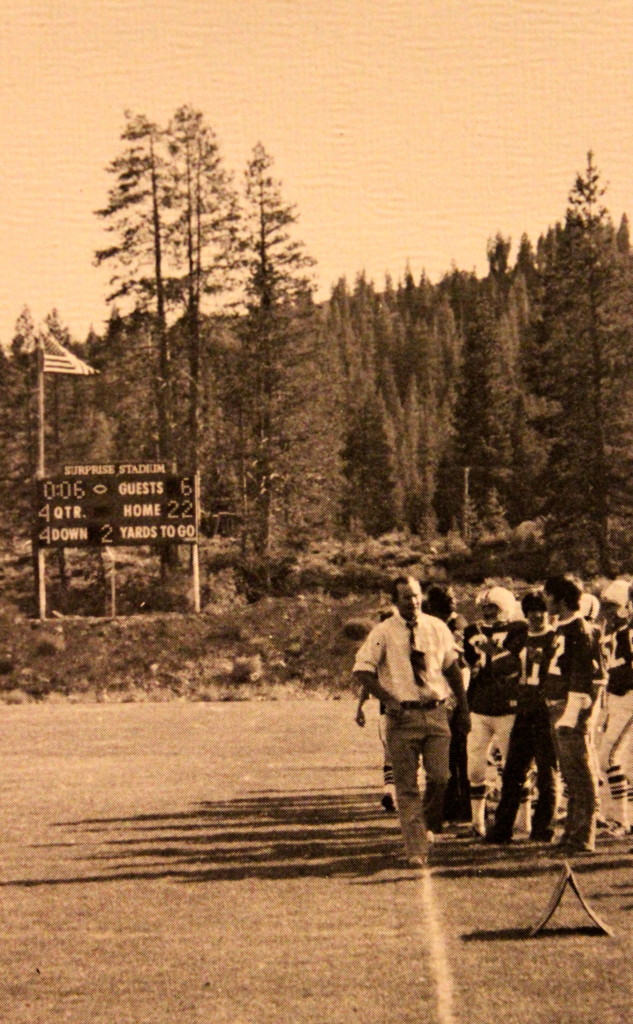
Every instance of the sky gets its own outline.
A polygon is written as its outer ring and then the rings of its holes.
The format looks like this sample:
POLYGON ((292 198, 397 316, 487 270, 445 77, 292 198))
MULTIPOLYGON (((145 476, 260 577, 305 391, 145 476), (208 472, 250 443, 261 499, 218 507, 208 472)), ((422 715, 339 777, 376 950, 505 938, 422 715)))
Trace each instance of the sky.
POLYGON ((608 189, 605 202, 617 224, 624 210, 633 217, 633 4, 625 0, 227 0, 1 0, 0 27, 0 342, 9 343, 16 319, 26 304, 38 324, 55 307, 75 338, 83 341, 91 325, 100 332, 107 318, 108 271, 93 265, 93 253, 107 243, 103 225, 93 212, 105 204, 110 180, 105 167, 119 153, 126 109, 164 124, 184 102, 201 110, 217 134, 226 166, 240 179, 254 145, 260 140, 273 158, 284 198, 298 207, 298 234, 317 263, 318 298, 325 298, 342 275, 351 283, 361 271, 380 288, 388 272, 396 282, 407 270, 435 281, 452 266, 486 272, 486 241, 498 231, 518 242, 524 231, 533 240, 564 215, 568 193, 591 148, 608 189))

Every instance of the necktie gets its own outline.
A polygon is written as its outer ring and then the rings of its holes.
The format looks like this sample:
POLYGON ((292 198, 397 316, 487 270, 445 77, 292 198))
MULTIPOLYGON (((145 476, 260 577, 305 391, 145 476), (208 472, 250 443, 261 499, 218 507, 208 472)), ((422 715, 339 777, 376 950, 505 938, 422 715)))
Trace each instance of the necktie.
POLYGON ((407 622, 407 626, 409 631, 410 649, 410 659, 416 684, 421 687, 424 687, 426 683, 425 678, 426 665, 424 652, 416 649, 415 630, 415 622, 407 622))

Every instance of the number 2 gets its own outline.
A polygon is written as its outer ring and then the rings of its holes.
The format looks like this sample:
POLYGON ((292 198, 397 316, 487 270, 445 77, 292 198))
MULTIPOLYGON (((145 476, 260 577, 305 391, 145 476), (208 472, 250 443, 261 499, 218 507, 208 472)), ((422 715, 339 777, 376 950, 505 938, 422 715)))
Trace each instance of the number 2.
POLYGON ((561 670, 558 663, 565 650, 565 636, 558 634, 555 639, 555 644, 554 653, 548 669, 549 674, 554 675, 561 675, 561 670))

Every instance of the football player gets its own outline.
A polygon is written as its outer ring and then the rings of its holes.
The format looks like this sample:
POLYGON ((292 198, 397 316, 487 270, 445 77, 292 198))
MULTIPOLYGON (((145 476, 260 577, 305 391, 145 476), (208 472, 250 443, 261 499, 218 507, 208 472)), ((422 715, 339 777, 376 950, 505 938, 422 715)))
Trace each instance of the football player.
POLYGON ((607 714, 605 731, 600 750, 600 766, 606 775, 609 793, 608 818, 615 822, 613 833, 622 835, 630 832, 629 801, 629 792, 631 784, 631 749, 633 737, 633 607, 631 601, 631 584, 623 579, 617 579, 606 586, 601 596, 604 619, 604 648, 608 675, 606 705, 607 714))
POLYGON ((501 797, 496 813, 494 826, 487 838, 493 843, 509 843, 532 763, 535 762, 538 797, 531 826, 531 839, 550 843, 554 835, 553 824, 556 806, 556 767, 557 763, 555 741, 547 704, 543 695, 543 685, 554 650, 555 631, 548 622, 547 603, 542 593, 530 592, 522 598, 521 606, 528 623, 524 649, 521 653, 522 670, 518 694, 517 715, 512 729, 503 779, 501 797))
POLYGON ((493 746, 497 747, 504 763, 517 708, 517 692, 521 671, 520 651, 524 645, 526 623, 519 619, 516 599, 508 589, 498 586, 484 587, 477 596, 477 604, 481 610, 481 618, 464 630, 464 658, 470 670, 468 700, 471 711, 472 728, 467 741, 467 754, 472 814, 472 835, 483 839, 486 833, 485 823, 487 788, 486 775, 489 755, 493 746))
POLYGON ((544 683, 544 693, 556 731, 557 753, 563 778, 568 789, 568 802, 565 830, 559 845, 564 854, 595 853, 598 787, 590 719, 604 673, 602 652, 595 627, 583 617, 580 608, 581 589, 571 578, 560 575, 546 579, 544 590, 550 615, 557 617, 553 651, 544 683))

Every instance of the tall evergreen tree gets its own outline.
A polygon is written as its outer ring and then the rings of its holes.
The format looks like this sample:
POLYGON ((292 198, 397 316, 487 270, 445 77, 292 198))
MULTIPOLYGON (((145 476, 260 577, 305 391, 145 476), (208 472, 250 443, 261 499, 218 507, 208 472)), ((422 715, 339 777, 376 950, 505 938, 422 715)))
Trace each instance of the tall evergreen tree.
POLYGON ((185 446, 189 454, 187 461, 192 470, 198 465, 200 399, 204 333, 200 328, 205 299, 229 292, 236 279, 239 217, 237 195, 222 160, 216 135, 204 121, 202 113, 186 105, 177 110, 168 127, 167 134, 172 179, 171 218, 167 234, 167 246, 172 257, 173 273, 169 281, 169 295, 184 311, 181 335, 185 339, 187 357, 188 427, 185 446))
POLYGON ((271 537, 274 489, 279 481, 280 456, 289 446, 288 426, 290 411, 306 395, 297 393, 296 372, 308 355, 314 335, 308 326, 313 316, 312 291, 309 269, 314 262, 307 254, 302 243, 293 237, 297 216, 295 208, 283 200, 280 183, 273 175, 271 158, 262 145, 257 144, 247 167, 245 177, 243 234, 242 238, 246 310, 236 325, 241 347, 236 362, 233 392, 234 410, 238 418, 243 482, 244 539, 259 556, 267 558, 271 537))
POLYGON ((427 533, 429 510, 431 506, 432 494, 428 494, 428 481, 423 474, 425 463, 424 439, 422 431, 423 423, 423 415, 419 399, 416 377, 412 374, 408 386, 403 409, 403 426, 401 438, 401 453, 402 476, 405 496, 404 501, 404 518, 407 526, 413 533, 427 533))
POLYGON ((36 401, 37 367, 36 357, 37 341, 37 332, 30 310, 25 306, 17 320, 10 348, 11 358, 9 377, 12 383, 14 409, 12 430, 16 452, 18 456, 19 474, 26 478, 34 475, 37 462, 37 408, 36 401))
MULTIPOLYGON (((510 443, 513 414, 514 382, 508 356, 508 345, 504 338, 502 321, 495 318, 493 300, 484 289, 475 307, 472 317, 466 324, 462 360, 462 377, 455 409, 455 444, 457 459, 463 469, 470 469, 470 493, 477 514, 482 517, 491 491, 496 490, 503 504, 511 482, 511 467, 512 455, 510 443)), ((454 508, 453 514, 456 519, 460 511, 454 508)))
POLYGON ((103 433, 106 429, 111 441, 109 458, 122 460, 144 458, 153 461, 162 459, 153 376, 147 371, 148 363, 154 354, 154 317, 138 310, 123 318, 115 308, 111 314, 104 336, 100 339, 94 338, 89 343, 90 362, 100 373, 94 380, 95 402, 98 410, 107 420, 101 422, 101 447, 103 447, 103 433), (111 401, 114 394, 117 402, 111 401))
POLYGON ((583 558, 587 566, 607 575, 613 568, 611 541, 613 518, 633 520, 633 491, 630 482, 632 428, 631 399, 633 392, 633 348, 632 283, 628 257, 619 252, 614 228, 603 200, 605 190, 590 151, 584 173, 578 175, 569 197, 564 227, 556 233, 556 246, 550 249, 544 275, 542 319, 540 343, 543 370, 542 391, 554 404, 545 426, 551 446, 547 469, 547 492, 551 543, 565 548, 576 562, 583 558))
POLYGON ((617 232, 616 241, 618 251, 625 256, 630 254, 631 249, 630 234, 630 227, 628 217, 626 213, 624 213, 621 218, 620 225, 617 232))
POLYGON ((35 472, 37 457, 36 362, 35 358, 36 340, 36 331, 29 309, 25 308, 17 320, 9 351, 0 348, 0 399, 2 410, 0 421, 0 503, 2 507, 4 524, 12 531, 22 532, 30 521, 30 481, 35 472))
POLYGON ((395 465, 395 453, 393 447, 393 435, 384 401, 379 393, 368 389, 357 403, 347 433, 341 454, 346 485, 343 500, 343 524, 349 530, 361 530, 372 536, 378 536, 392 529, 397 524, 394 513, 395 465))
POLYGON ((106 230, 114 236, 114 243, 96 253, 96 264, 111 263, 115 268, 111 281, 112 290, 108 300, 131 296, 141 310, 152 310, 154 318, 157 356, 155 379, 160 456, 164 459, 172 458, 172 436, 173 418, 171 388, 170 352, 167 329, 167 276, 165 268, 166 215, 172 204, 173 186, 165 144, 165 132, 144 116, 126 112, 126 124, 121 137, 126 147, 110 164, 107 169, 114 179, 106 207, 97 211, 97 215, 108 222, 106 230))

